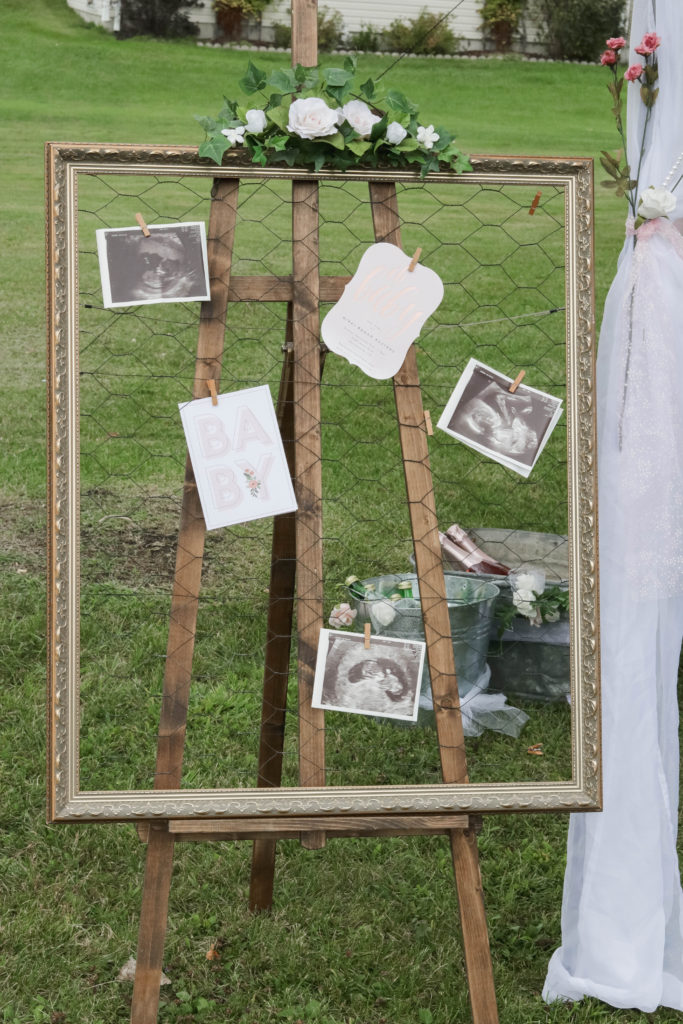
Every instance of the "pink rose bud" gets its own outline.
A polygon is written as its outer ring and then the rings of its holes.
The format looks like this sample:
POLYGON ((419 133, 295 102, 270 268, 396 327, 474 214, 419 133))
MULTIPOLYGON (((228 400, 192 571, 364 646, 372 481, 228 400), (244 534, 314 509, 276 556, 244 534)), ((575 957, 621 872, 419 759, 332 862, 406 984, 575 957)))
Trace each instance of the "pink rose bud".
POLYGON ((606 50, 601 56, 600 61, 601 65, 614 65, 617 60, 617 54, 612 50, 606 50))
POLYGON ((614 37, 606 40, 606 46, 610 49, 616 51, 620 50, 626 45, 626 41, 624 37, 614 37))
POLYGON ((627 71, 625 72, 624 77, 627 81, 633 82, 639 79, 643 72, 643 65, 638 63, 633 65, 629 67, 627 71))

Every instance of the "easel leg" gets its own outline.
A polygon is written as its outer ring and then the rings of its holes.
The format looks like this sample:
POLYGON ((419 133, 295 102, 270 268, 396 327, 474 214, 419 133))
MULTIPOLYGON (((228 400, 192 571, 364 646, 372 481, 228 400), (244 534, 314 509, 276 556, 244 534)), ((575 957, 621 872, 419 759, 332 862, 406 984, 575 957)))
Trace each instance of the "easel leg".
POLYGON ((150 828, 147 849, 141 914, 139 926, 137 956, 131 1015, 131 1024, 156 1024, 158 1009, 174 849, 174 838, 164 826, 152 824, 150 828))
MULTIPOLYGON (((323 622, 322 505, 322 467, 320 413, 320 370, 318 183, 314 181, 293 182, 293 338, 294 360, 294 417, 296 444, 296 464, 295 487, 298 505, 296 517, 297 571, 297 609, 299 652, 299 764, 300 786, 325 786, 324 712, 311 706, 318 641, 323 622)), ((324 831, 302 834, 302 845, 310 849, 322 848, 325 841, 324 831)))
MULTIPOLYGON (((180 788, 205 535, 205 525, 189 454, 187 458, 173 589, 154 782, 155 790, 180 788)), ((193 393, 194 398, 208 396, 207 379, 220 380, 239 184, 237 180, 216 180, 213 187, 207 247, 212 299, 202 302, 193 393)), ((173 858, 174 840, 163 823, 152 823, 149 833, 135 981, 131 1011, 131 1024, 152 1024, 156 1021, 173 858)))
MULTIPOLYGON (((468 782, 463 732, 443 572, 429 454, 415 350, 411 346, 401 369, 394 378, 394 389, 419 584, 443 778, 445 782, 468 782)), ((475 832, 470 829, 450 831, 450 841, 459 905, 473 1024, 497 1024, 498 1016, 475 832)), ((401 245, 400 226, 395 184, 370 184, 376 240, 401 245)))
MULTIPOLYGON (((278 787, 281 782, 292 627, 296 566, 296 529, 294 512, 274 518, 266 651, 259 756, 258 785, 278 787)), ((268 910, 272 904, 276 840, 262 839, 253 843, 249 909, 253 911, 268 910)), ((294 477, 293 364, 291 337, 292 308, 289 303, 285 352, 278 405, 278 419, 290 473, 294 477)))
POLYGON ((457 891, 472 1017, 474 1024, 498 1024, 497 1002, 494 984, 476 836, 473 829, 453 830, 450 835, 451 848, 457 891))

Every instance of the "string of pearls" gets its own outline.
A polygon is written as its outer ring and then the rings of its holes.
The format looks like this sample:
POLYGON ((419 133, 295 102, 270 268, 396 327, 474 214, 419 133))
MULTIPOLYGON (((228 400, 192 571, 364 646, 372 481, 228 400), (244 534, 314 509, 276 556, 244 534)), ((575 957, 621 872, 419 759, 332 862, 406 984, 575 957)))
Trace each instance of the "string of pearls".
POLYGON ((674 175, 681 165, 683 161, 683 150, 678 156, 667 175, 662 184, 662 188, 666 189, 673 179, 674 175))

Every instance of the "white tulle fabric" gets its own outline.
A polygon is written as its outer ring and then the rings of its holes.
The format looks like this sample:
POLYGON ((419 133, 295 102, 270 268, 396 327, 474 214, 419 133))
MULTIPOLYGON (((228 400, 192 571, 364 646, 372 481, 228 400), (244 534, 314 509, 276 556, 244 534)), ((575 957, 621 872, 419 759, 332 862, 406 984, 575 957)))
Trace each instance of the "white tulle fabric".
MULTIPOLYGON (((598 449, 599 463, 604 812, 571 816, 562 913, 562 944, 550 961, 543 996, 547 1002, 594 996, 614 1006, 652 1012, 659 1004, 683 1011, 683 896, 676 850, 679 764, 676 686, 683 627, 683 240, 673 224, 683 211, 683 183, 677 187, 678 206, 669 219, 650 223, 639 230, 636 245, 628 233, 606 304, 598 353, 598 449)), ((631 41, 636 46, 647 30, 663 37, 659 55, 660 91, 653 113, 639 179, 641 188, 663 184, 683 150, 683 63, 679 56, 683 33, 683 4, 678 0, 656 0, 656 17, 651 0, 635 0, 631 41)), ((631 85, 628 114, 629 156, 632 169, 636 169, 645 108, 631 85)), ((670 189, 683 169, 683 159, 667 183, 670 189)))

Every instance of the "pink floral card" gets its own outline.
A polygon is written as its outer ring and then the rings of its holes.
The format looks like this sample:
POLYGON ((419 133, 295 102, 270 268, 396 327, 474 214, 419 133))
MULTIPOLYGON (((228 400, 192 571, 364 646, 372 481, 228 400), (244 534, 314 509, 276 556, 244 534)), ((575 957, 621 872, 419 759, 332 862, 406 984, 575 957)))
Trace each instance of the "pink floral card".
POLYGON ((410 271, 411 258, 396 246, 388 243, 375 243, 368 248, 361 259, 359 266, 340 299, 325 317, 321 326, 323 340, 329 349, 360 368, 365 374, 376 379, 390 379, 400 370, 411 343, 417 338, 424 323, 442 301, 444 292, 443 284, 437 273, 417 263, 410 271))
POLYGON ((294 511, 297 506, 269 387, 265 385, 219 395, 217 406, 208 398, 181 403, 179 407, 206 525, 209 530, 294 511))

